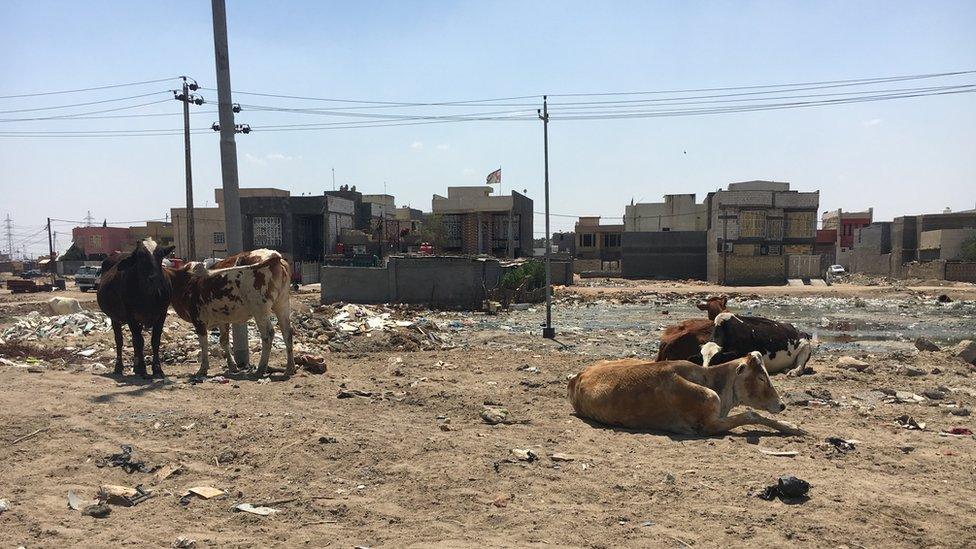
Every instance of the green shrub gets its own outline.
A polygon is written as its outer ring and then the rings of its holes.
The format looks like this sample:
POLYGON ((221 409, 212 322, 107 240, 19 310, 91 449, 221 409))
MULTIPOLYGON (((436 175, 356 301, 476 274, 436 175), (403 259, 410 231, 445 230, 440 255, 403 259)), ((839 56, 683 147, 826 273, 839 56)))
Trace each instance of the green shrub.
POLYGON ((502 277, 501 286, 507 289, 517 289, 527 277, 530 280, 525 289, 530 290, 543 287, 545 283, 545 266, 541 261, 531 260, 511 270, 502 277))

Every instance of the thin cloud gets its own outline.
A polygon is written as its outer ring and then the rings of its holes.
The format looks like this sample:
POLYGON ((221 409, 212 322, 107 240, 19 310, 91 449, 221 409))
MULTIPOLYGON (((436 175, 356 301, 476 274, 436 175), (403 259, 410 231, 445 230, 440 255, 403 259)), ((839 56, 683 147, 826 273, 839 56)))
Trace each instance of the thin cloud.
POLYGON ((882 124, 884 120, 880 118, 876 118, 874 119, 867 120, 863 122, 863 125, 867 127, 878 126, 882 124))
POLYGON ((450 145, 448 144, 439 144, 435 147, 439 150, 448 150, 450 147, 450 145))
POLYGON ((245 152, 244 159, 249 163, 260 166, 266 166, 271 162, 290 162, 303 157, 299 156, 294 156, 288 155, 278 152, 268 153, 262 156, 253 155, 245 152))
POLYGON ((420 150, 424 148, 424 143, 420 141, 415 141, 411 143, 410 148, 414 149, 415 150, 420 150))

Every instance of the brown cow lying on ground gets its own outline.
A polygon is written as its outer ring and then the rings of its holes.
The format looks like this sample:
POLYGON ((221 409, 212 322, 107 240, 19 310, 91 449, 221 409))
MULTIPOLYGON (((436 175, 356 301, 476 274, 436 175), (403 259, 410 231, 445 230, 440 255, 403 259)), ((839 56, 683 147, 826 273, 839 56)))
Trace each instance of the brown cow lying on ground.
POLYGON ((662 334, 656 361, 671 360, 685 360, 700 353, 701 346, 710 341, 714 326, 713 321, 721 313, 726 312, 727 296, 712 296, 697 305, 700 310, 707 311, 708 319, 699 318, 686 320, 679 324, 666 327, 662 334))
POLYGON ((238 371, 230 350, 228 333, 230 324, 244 323, 254 317, 261 335, 262 352, 255 376, 260 377, 266 373, 274 332, 271 320, 272 312, 277 317, 286 346, 286 375, 294 375, 293 338, 290 323, 289 283, 290 271, 288 264, 277 251, 261 249, 224 259, 224 264, 241 265, 226 268, 208 269, 201 263, 194 262, 177 269, 166 269, 173 287, 172 304, 178 315, 183 319, 193 324, 201 345, 201 364, 196 376, 206 376, 209 367, 208 334, 210 327, 220 327, 220 343, 226 355, 228 370, 238 371))
POLYGON ((763 425, 787 434, 805 434, 795 426, 764 417, 751 410, 728 417, 730 409, 741 404, 775 413, 786 409, 772 385, 759 353, 751 353, 744 358, 708 368, 686 361, 651 362, 637 359, 627 359, 596 362, 568 382, 568 397, 577 415, 610 425, 636 429, 649 429, 685 434, 708 435, 722 433, 739 426, 756 424, 763 425))

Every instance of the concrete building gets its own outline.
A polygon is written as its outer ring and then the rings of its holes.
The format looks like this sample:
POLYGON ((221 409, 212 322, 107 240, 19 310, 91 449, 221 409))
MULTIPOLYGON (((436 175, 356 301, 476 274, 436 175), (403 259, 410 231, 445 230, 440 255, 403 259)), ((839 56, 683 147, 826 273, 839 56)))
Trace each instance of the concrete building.
POLYGON ((788 278, 811 278, 820 276, 820 258, 814 251, 819 200, 819 191, 801 192, 790 190, 790 183, 757 180, 729 184, 728 189, 709 193, 706 199, 708 211, 707 247, 707 276, 709 281, 727 285, 782 284, 788 278))
POLYGON ((945 260, 957 260, 962 258, 962 243, 971 238, 976 238, 976 228, 964 228, 960 229, 937 229, 922 232, 919 241, 919 248, 918 252, 920 261, 945 260))
POLYGON ((890 276, 892 272, 892 251, 891 240, 892 222, 875 222, 867 226, 856 229, 850 260, 850 267, 845 267, 851 272, 890 276))
POLYGON ((168 222, 152 221, 148 221, 145 225, 129 227, 130 236, 133 241, 151 238, 159 245, 164 246, 169 246, 174 245, 174 231, 173 224, 168 222))
MULTIPOLYGON (((194 207, 194 225, 195 257, 189 257, 187 230, 187 216, 185 208, 171 208, 171 215, 176 256, 190 260, 200 260, 210 257, 222 257, 227 253, 222 190, 218 187, 215 191, 215 199, 216 207, 194 207)), ((290 192, 286 190, 271 188, 240 188, 240 198, 267 196, 289 196, 290 192)))
MULTIPOLYGON (((599 260, 599 270, 619 270, 622 250, 622 235, 624 231, 624 224, 602 224, 600 216, 587 216, 579 218, 575 225, 575 258, 583 260, 599 260)), ((580 268, 587 263, 580 261, 580 268)))
POLYGON ((431 210, 444 225, 446 234, 445 251, 466 254, 484 254, 513 257, 530 256, 532 252, 533 232, 533 200, 515 191, 508 196, 491 194, 492 188, 487 186, 449 187, 447 197, 434 194, 431 210))
POLYGON ((88 259, 103 259, 117 251, 128 251, 134 243, 128 228, 101 226, 87 226, 72 228, 72 239, 75 246, 83 250, 88 259))
POLYGON ((855 212, 848 212, 841 209, 825 211, 821 217, 821 229, 817 230, 816 250, 823 258, 823 266, 839 264, 850 270, 856 231, 871 224, 873 220, 873 207, 865 211, 855 212))
POLYGON ((575 257, 576 253, 576 234, 573 232, 557 232, 552 234, 551 239, 551 243, 554 247, 557 253, 567 254, 571 257, 575 257))
POLYGON ((624 230, 628 232, 690 231, 707 231, 707 207, 705 203, 697 204, 695 194, 673 194, 664 196, 664 203, 640 203, 625 206, 624 225, 624 230))
MULTIPOLYGON (((930 214, 897 217, 893 222, 891 236, 893 260, 898 262, 892 268, 896 268, 913 261, 928 261, 938 259, 946 259, 946 256, 953 254, 953 249, 960 245, 966 233, 959 230, 976 229, 976 212, 970 210, 964 212, 930 214), (941 250, 944 242, 947 250, 944 254, 941 250)), ((893 276, 903 276, 903 272, 893 272, 893 276)))
POLYGON ((273 196, 250 196, 241 198, 243 244, 246 249, 265 248, 277 250, 293 263, 320 263, 325 255, 335 254, 342 230, 355 228, 357 202, 351 198, 337 195, 343 191, 327 191, 322 195, 300 196, 279 195, 273 196))
POLYGON ((664 202, 631 204, 625 207, 624 230, 622 237, 621 275, 626 278, 669 279, 703 279, 707 276, 706 245, 708 214, 707 203, 696 204, 696 194, 675 194, 664 196, 664 202))

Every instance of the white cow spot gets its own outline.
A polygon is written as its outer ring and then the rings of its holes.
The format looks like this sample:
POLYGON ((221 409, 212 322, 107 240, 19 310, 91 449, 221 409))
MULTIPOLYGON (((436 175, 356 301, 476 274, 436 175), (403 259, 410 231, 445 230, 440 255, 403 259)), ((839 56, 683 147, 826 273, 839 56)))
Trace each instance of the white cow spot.
POLYGON ((733 313, 725 312, 717 315, 714 321, 715 326, 720 326, 726 321, 736 316, 733 313))

